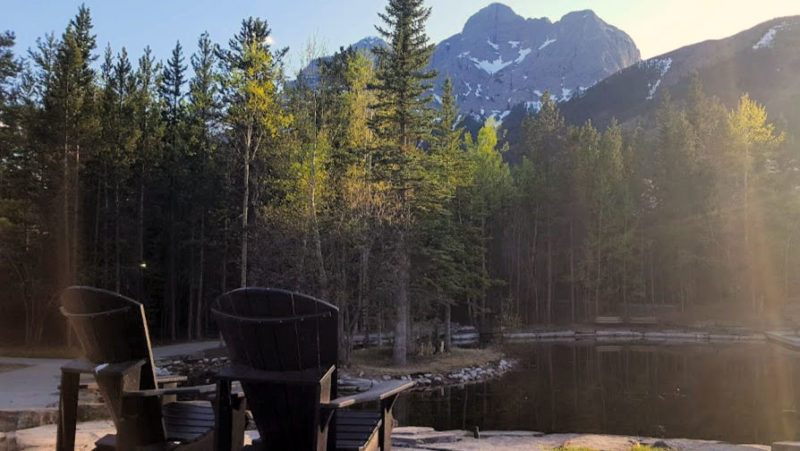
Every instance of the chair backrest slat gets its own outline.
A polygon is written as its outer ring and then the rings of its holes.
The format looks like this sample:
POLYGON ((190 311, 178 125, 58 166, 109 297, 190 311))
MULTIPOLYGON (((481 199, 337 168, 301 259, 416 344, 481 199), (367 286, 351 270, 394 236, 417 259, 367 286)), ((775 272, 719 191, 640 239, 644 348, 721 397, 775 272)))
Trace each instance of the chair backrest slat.
POLYGON ((232 362, 259 369, 279 371, 329 367, 338 364, 337 332, 338 308, 326 302, 306 295, 277 289, 259 288, 242 288, 224 294, 217 299, 212 309, 228 348, 232 362))
MULTIPOLYGON (((61 310, 74 331, 83 349, 85 358, 96 365, 144 360, 145 364, 141 368, 136 389, 153 389, 157 388, 149 334, 143 305, 131 299, 114 292, 90 287, 74 286, 63 290, 60 296, 61 310)), ((119 429, 120 424, 121 392, 122 387, 106 378, 97 378, 98 385, 111 411, 112 418, 119 429)), ((139 412, 139 415, 155 418, 161 418, 160 406, 153 404, 149 412, 139 412)))
MULTIPOLYGON (((214 303, 212 309, 232 363, 269 371, 288 371, 321 368, 327 369, 338 364, 338 310, 335 306, 309 296, 278 289, 256 288, 242 288, 221 295, 214 303)), ((320 430, 314 413, 321 399, 330 399, 327 385, 316 392, 312 387, 246 383, 242 383, 251 410, 266 449, 322 449, 326 446, 327 428, 320 430)), ((329 381, 333 392, 336 379, 329 381)))

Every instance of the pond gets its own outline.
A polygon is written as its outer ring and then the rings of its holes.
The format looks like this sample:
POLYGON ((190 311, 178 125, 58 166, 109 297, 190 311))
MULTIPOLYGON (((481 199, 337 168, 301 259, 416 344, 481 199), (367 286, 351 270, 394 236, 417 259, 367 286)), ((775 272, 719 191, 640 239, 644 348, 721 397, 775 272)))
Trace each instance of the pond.
POLYGON ((396 416, 402 425, 432 426, 437 429, 529 430, 551 433, 570 432, 633 435, 652 437, 713 439, 736 443, 763 443, 800 438, 800 354, 771 343, 653 345, 638 343, 603 344, 592 342, 521 344, 507 346, 506 354, 519 360, 518 368, 500 379, 464 387, 453 387, 401 396, 396 408, 396 416))

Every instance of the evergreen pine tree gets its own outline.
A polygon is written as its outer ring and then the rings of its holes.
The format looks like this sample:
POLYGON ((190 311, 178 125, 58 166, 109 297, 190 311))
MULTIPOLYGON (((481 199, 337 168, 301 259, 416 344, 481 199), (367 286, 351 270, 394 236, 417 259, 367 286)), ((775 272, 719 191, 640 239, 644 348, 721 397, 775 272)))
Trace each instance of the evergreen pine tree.
POLYGON ((430 82, 435 76, 435 72, 426 70, 434 48, 425 32, 425 24, 431 13, 431 9, 423 6, 424 0, 390 0, 384 13, 378 13, 385 26, 376 27, 379 33, 390 44, 385 48, 374 49, 377 59, 375 115, 372 126, 376 133, 387 141, 379 163, 385 170, 383 175, 389 181, 397 196, 398 220, 391 238, 395 246, 396 286, 394 303, 397 310, 397 317, 394 335, 393 363, 401 367, 407 360, 410 311, 409 293, 411 240, 409 236, 413 222, 412 205, 414 198, 413 183, 416 177, 417 148, 421 140, 429 134, 430 126, 429 102, 432 96, 425 94, 432 86, 430 82))

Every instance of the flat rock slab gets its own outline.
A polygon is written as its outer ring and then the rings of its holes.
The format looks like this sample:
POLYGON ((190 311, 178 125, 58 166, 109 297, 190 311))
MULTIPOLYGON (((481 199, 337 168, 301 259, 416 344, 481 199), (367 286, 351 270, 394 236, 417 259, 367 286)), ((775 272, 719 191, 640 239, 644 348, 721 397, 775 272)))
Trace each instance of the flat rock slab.
POLYGON ((566 448, 586 448, 607 451, 628 451, 634 446, 640 442, 630 437, 601 435, 584 435, 565 441, 562 446, 566 448))
POLYGON ((394 446, 410 448, 417 447, 424 445, 444 443, 453 443, 462 439, 467 433, 461 430, 451 431, 436 431, 432 428, 426 427, 398 427, 393 430, 392 439, 392 443, 394 446))
MULTIPOLYGON (((396 428, 392 438, 393 447, 407 451, 476 451, 480 450, 519 451, 525 450, 538 451, 551 451, 560 447, 581 447, 601 451, 629 451, 635 443, 652 444, 660 439, 588 434, 555 434, 543 435, 538 433, 525 431, 488 431, 482 434, 482 439, 475 439, 470 431, 435 431, 431 428, 415 427, 396 428), (411 443, 408 438, 415 437, 448 437, 448 442, 411 443), (440 436, 430 434, 440 432, 440 436)), ((0 433, 0 451, 37 450, 51 450, 55 448, 56 432, 56 425, 46 425, 34 428, 5 433, 0 433)), ((771 447, 762 445, 734 445, 713 441, 678 439, 663 439, 672 450, 699 451, 769 451, 771 447)), ((104 436, 116 432, 113 423, 109 421, 93 421, 78 424, 75 450, 94 450, 94 442, 104 436)), ((776 451, 800 451, 800 444, 795 443, 784 448, 774 447, 776 451)), ((245 444, 250 444, 258 435, 257 431, 246 431, 245 444)))
MULTIPOLYGON (((713 441, 682 439, 665 439, 589 434, 552 434, 546 435, 525 431, 481 431, 481 439, 474 439, 471 433, 465 432, 458 441, 447 443, 413 444, 406 446, 394 439, 398 436, 393 435, 393 446, 399 449, 414 451, 424 450, 435 451, 474 451, 481 450, 516 451, 520 450, 549 451, 563 447, 583 448, 601 451, 629 451, 638 443, 652 445, 660 441, 674 450, 689 451, 769 451, 771 447, 763 445, 736 445, 713 441)), ((800 451, 800 447, 782 450, 783 451, 800 451)))
MULTIPOLYGON (((0 450, 6 451, 29 450, 53 450, 55 447, 55 442, 57 431, 56 425, 47 425, 34 428, 21 430, 14 432, 6 433, 5 441, 0 441, 0 450)), ((94 443, 105 435, 116 432, 112 421, 94 421, 79 424, 76 433, 76 437, 75 450, 92 450, 95 448, 94 443)))
MULTIPOLYGON (((15 409, 4 409, 0 408, 0 432, 10 432, 18 430, 33 428, 43 425, 56 423, 58 418, 58 408, 52 407, 46 408, 35 408, 19 410, 15 409)), ((109 418, 108 412, 104 404, 98 403, 87 403, 78 405, 78 421, 83 422, 87 422, 97 420, 104 420, 109 418)))

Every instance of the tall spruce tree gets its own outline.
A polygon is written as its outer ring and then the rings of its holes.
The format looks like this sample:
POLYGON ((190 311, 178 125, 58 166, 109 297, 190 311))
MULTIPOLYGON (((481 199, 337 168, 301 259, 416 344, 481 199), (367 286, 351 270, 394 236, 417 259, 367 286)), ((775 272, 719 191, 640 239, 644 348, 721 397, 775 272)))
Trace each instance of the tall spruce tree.
POLYGON ((167 209, 166 240, 167 250, 167 269, 164 298, 166 310, 169 315, 169 334, 172 339, 176 339, 178 316, 177 306, 178 288, 178 222, 181 217, 179 211, 180 173, 180 165, 184 148, 182 128, 185 124, 185 111, 183 86, 185 82, 185 72, 187 67, 184 63, 184 58, 181 43, 177 42, 163 70, 162 81, 160 88, 164 106, 163 114, 167 128, 164 138, 166 151, 164 163, 168 204, 167 209))
POLYGON ((145 232, 146 226, 146 205, 151 206, 145 199, 151 199, 153 190, 152 183, 156 178, 154 172, 161 149, 164 130, 160 106, 159 91, 161 64, 156 62, 148 45, 139 59, 136 73, 137 87, 135 106, 135 114, 140 137, 137 143, 134 165, 137 179, 137 207, 136 248, 137 278, 135 295, 141 302, 148 303, 150 294, 145 290, 145 279, 147 265, 146 261, 154 252, 147 253, 145 232))
MULTIPOLYGON (((240 270, 240 286, 247 286, 248 258, 249 218, 251 198, 251 167, 258 158, 265 158, 262 154, 268 149, 277 153, 279 135, 291 121, 291 116, 285 114, 280 96, 281 61, 287 49, 273 51, 269 43, 271 32, 266 20, 250 17, 242 22, 241 30, 229 43, 229 49, 219 52, 226 75, 224 82, 225 96, 228 107, 224 120, 229 130, 231 143, 241 158, 243 172, 242 181, 243 188, 241 218, 240 270)), ((278 172, 279 162, 274 153, 269 156, 268 165, 273 176, 278 172)), ((267 174, 253 174, 260 178, 267 174)))
POLYGON ((464 287, 469 285, 466 261, 470 258, 465 253, 469 245, 467 239, 469 235, 457 218, 459 212, 457 198, 472 182, 472 174, 475 167, 462 147, 464 128, 459 126, 459 114, 451 81, 448 76, 442 88, 441 107, 437 113, 428 151, 424 158, 425 176, 422 214, 416 227, 417 245, 416 254, 419 261, 413 265, 418 293, 417 298, 431 298, 434 308, 442 310, 445 336, 445 351, 451 348, 451 311, 453 306, 464 294, 464 287))
POLYGON ((44 104, 48 122, 51 126, 50 142, 61 151, 61 164, 59 182, 60 199, 58 204, 61 223, 57 229, 59 262, 60 262, 59 281, 61 285, 75 283, 78 274, 79 204, 81 154, 92 146, 97 127, 97 118, 94 111, 95 81, 95 72, 91 65, 97 56, 92 54, 96 46, 95 36, 91 34, 92 22, 88 7, 81 6, 77 14, 69 23, 58 46, 51 83, 46 88, 44 104))
POLYGON ((0 109, 7 105, 10 95, 10 90, 7 84, 9 79, 13 78, 17 73, 19 68, 18 63, 14 57, 12 50, 15 40, 14 32, 6 31, 0 34, 0 109))
POLYGON ((378 61, 375 88, 377 97, 373 127, 376 133, 387 141, 379 163, 385 170, 384 175, 395 190, 398 205, 397 220, 391 239, 395 244, 396 285, 394 302, 397 310, 397 317, 394 337, 393 364, 404 366, 407 360, 410 308, 409 298, 411 241, 409 236, 413 222, 413 213, 415 169, 419 142, 429 134, 431 119, 429 112, 430 95, 426 94, 432 86, 430 82, 435 76, 435 72, 426 70, 434 48, 425 32, 425 24, 431 13, 431 9, 424 6, 424 0, 390 0, 384 13, 378 13, 385 26, 376 26, 377 31, 388 43, 387 47, 374 49, 378 61))
POLYGON ((190 57, 194 75, 189 88, 189 99, 190 145, 194 150, 191 154, 194 163, 191 167, 193 179, 199 182, 199 186, 192 194, 193 206, 192 219, 194 228, 198 229, 196 243, 197 252, 196 267, 192 269, 194 284, 194 295, 189 304, 187 338, 192 338, 192 332, 199 339, 202 334, 202 314, 205 289, 206 241, 207 221, 208 213, 216 207, 215 202, 221 178, 215 172, 213 129, 219 120, 220 110, 217 64, 217 45, 212 42, 207 31, 198 38, 198 50, 190 57))

